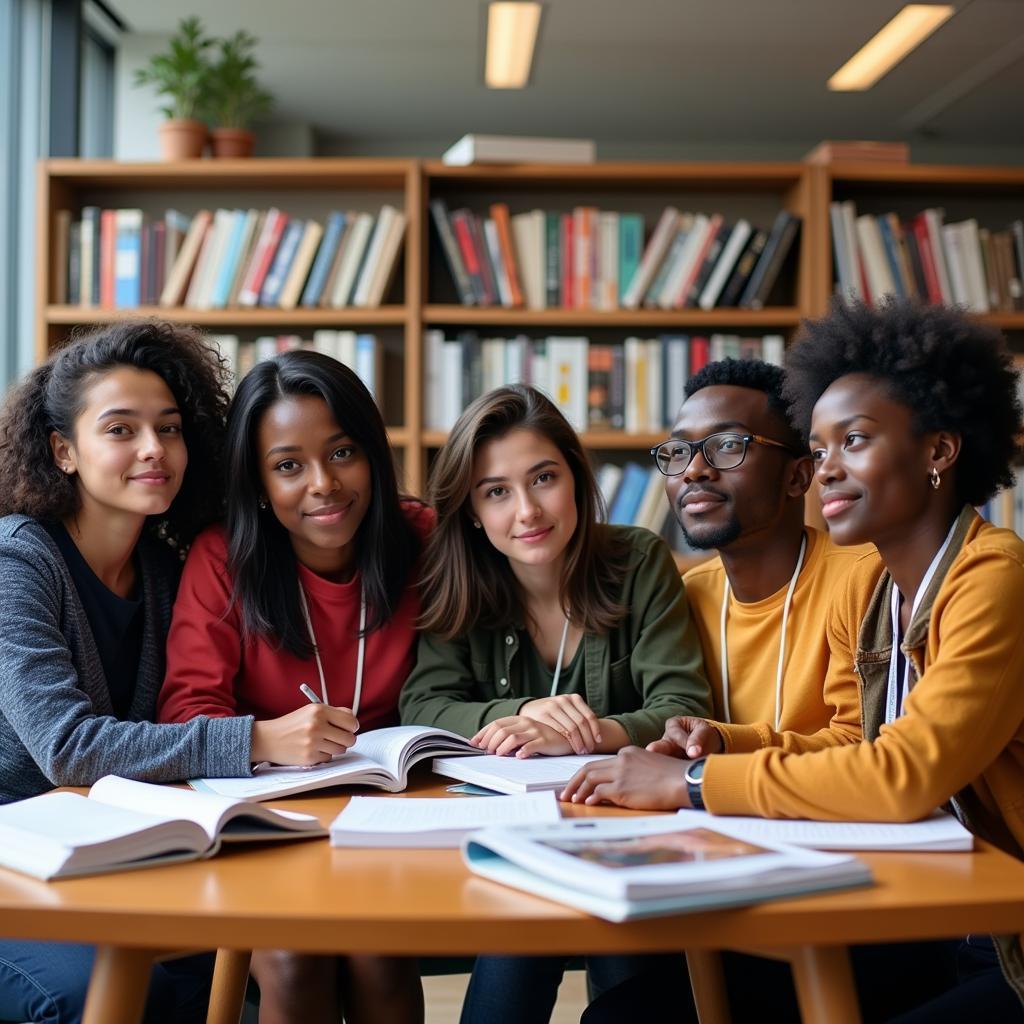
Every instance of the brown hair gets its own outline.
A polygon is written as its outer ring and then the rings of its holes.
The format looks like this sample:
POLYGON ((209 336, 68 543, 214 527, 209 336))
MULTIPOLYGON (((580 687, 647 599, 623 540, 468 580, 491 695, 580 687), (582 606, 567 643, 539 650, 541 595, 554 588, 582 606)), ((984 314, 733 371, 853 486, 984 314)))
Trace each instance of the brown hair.
POLYGON ((605 633, 621 621, 628 612, 618 602, 629 549, 615 543, 609 527, 603 523, 604 505, 588 460, 577 435, 554 404, 538 390, 521 384, 492 390, 472 403, 457 421, 431 469, 427 495, 439 518, 425 548, 421 581, 423 608, 418 627, 449 640, 475 627, 503 629, 524 617, 519 588, 506 557, 495 549, 482 531, 473 528, 470 513, 473 459, 482 445, 517 429, 533 431, 557 446, 573 474, 578 523, 567 547, 560 589, 561 602, 570 618, 588 632, 605 633))

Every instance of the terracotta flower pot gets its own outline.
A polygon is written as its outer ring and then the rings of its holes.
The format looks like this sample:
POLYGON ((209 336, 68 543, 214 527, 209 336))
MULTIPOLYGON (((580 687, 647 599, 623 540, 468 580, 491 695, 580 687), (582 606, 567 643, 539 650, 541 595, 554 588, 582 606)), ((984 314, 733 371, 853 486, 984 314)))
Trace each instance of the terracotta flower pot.
POLYGON ((162 158, 166 161, 176 161, 201 157, 208 137, 208 131, 206 125, 199 121, 183 119, 167 119, 158 128, 162 158))
POLYGON ((254 132, 240 129, 217 127, 211 132, 212 144, 212 153, 215 158, 247 158, 252 156, 255 140, 254 132))

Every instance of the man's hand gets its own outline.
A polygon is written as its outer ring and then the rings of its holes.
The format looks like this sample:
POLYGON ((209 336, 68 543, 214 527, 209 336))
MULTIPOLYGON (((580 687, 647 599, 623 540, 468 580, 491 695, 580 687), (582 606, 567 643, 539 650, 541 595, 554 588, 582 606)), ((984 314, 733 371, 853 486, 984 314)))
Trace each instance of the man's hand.
POLYGON ((575 754, 591 753, 602 740, 597 716, 582 697, 577 694, 562 694, 533 700, 520 707, 520 715, 550 727, 564 736, 575 754))
POLYGON ((627 808, 650 810, 671 810, 690 807, 684 776, 688 763, 677 758, 669 757, 633 746, 629 746, 622 749, 615 758, 591 762, 579 770, 560 795, 560 800, 591 805, 608 803, 627 808))
POLYGON ((501 756, 514 755, 520 758, 526 758, 535 754, 558 755, 568 755, 574 752, 569 740, 559 731, 543 723, 521 715, 499 718, 487 725, 471 738, 469 742, 489 753, 501 756))
POLYGON ((647 745, 648 751, 676 758, 694 759, 700 757, 724 752, 721 734, 707 719, 677 716, 668 720, 665 724, 665 732, 662 738, 647 745))

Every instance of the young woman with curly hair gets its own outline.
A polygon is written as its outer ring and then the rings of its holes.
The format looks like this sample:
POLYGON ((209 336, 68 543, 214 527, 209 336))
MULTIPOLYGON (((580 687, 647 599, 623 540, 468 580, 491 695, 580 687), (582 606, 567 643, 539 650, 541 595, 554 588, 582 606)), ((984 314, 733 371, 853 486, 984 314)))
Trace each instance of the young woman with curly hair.
MULTIPOLYGON (((158 782, 212 774, 247 774, 252 719, 200 720, 174 727, 153 725, 179 561, 166 539, 186 545, 198 529, 220 514, 223 425, 228 402, 221 365, 214 349, 192 330, 155 322, 124 322, 78 337, 33 371, 9 394, 0 413, 0 695, 0 802, 32 797, 58 785, 88 785, 109 772, 158 782)), ((0 1019, 79 1021, 93 956, 91 946, 0 940, 0 1019)), ((201 1018, 210 969, 209 957, 159 965, 153 972, 147 1021, 201 1018)))
MULTIPOLYGON (((788 358, 788 387, 796 420, 808 433, 831 539, 841 545, 873 543, 884 562, 880 569, 868 556, 851 570, 846 591, 832 601, 828 632, 832 660, 860 691, 865 742, 802 755, 769 748, 752 754, 716 755, 679 765, 700 778, 673 793, 651 791, 624 801, 604 785, 599 765, 571 786, 574 799, 649 807, 703 805, 713 813, 836 820, 915 821, 944 804, 975 834, 1024 860, 1024 685, 1024 636, 1018 618, 1024 599, 1024 543, 1011 531, 993 527, 974 508, 1011 483, 1022 418, 1012 361, 999 332, 956 310, 891 301, 878 308, 836 305, 830 316, 810 324, 788 358)), ((865 1022, 1024 1021, 1024 962, 1019 936, 972 936, 960 942, 855 949, 852 956, 865 1022)), ((745 987, 763 1006, 767 993, 748 976, 745 987)))
MULTIPOLYGON (((668 716, 710 711, 710 692, 702 670, 700 647, 676 566, 664 542, 645 529, 601 523, 601 503, 590 465, 577 435, 552 402, 536 389, 521 385, 494 390, 475 401, 460 417, 432 468, 428 490, 439 520, 425 552, 422 629, 417 664, 402 692, 402 721, 452 729, 492 754, 517 756, 615 751, 629 743, 646 743, 659 737, 668 716)), ((548 1020, 565 967, 565 957, 479 957, 472 976, 462 1016, 463 1022, 520 1023, 548 1020)), ((636 970, 638 957, 590 957, 587 966, 596 988, 609 987, 636 970)))
MULTIPOLYGON (((399 691, 413 664, 420 604, 416 581, 421 543, 433 523, 433 513, 420 502, 401 499, 383 418, 370 393, 350 368, 319 353, 299 350, 259 363, 240 382, 229 412, 226 449, 226 520, 198 536, 185 564, 170 630, 166 676, 159 703, 160 722, 218 721, 241 713, 255 718, 252 758, 290 764, 316 764, 352 746, 356 732, 397 725, 399 691), (309 682, 324 703, 311 705, 298 686, 309 682), (310 716, 324 714, 326 729, 309 730, 310 716)), ((414 1024, 424 1016, 417 962, 405 957, 300 955, 284 950, 257 950, 251 966, 261 991, 260 1024, 337 1022, 343 1009, 347 1021, 414 1024)))

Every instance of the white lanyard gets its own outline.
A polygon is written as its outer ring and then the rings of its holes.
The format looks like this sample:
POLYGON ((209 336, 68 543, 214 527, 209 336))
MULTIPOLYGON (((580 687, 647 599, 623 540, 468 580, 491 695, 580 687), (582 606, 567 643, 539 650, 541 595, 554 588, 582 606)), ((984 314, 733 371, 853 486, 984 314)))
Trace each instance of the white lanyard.
MULTIPOLYGON (((358 648, 354 695, 351 709, 353 716, 358 717, 364 669, 366 609, 365 595, 361 588, 360 595, 360 615, 358 648)), ((319 676, 322 700, 326 704, 330 704, 322 662, 304 590, 300 582, 299 587, 300 602, 312 645, 319 676)))
POLYGON ((553 680, 550 695, 553 698, 557 693, 558 686, 562 665, 562 661, 566 644, 569 627, 569 620, 566 616, 565 624, 563 628, 557 660, 553 676, 553 680))
MULTIPOLYGON (((778 731, 781 715, 782 683, 785 659, 788 618, 796 585, 804 560, 807 543, 806 533, 801 536, 801 543, 797 561, 784 601, 776 679, 774 727, 778 731)), ((730 590, 728 575, 726 574, 723 592, 720 626, 721 672, 724 719, 727 724, 731 722, 729 699, 729 674, 727 640, 727 625, 730 590)))
MULTIPOLYGON (((892 724, 903 712, 903 705, 909 689, 910 658, 906 656, 902 684, 899 679, 899 659, 901 635, 900 616, 901 595, 894 581, 891 598, 892 634, 892 647, 889 666, 885 722, 892 724)), ((908 624, 913 621, 914 616, 935 573, 952 540, 956 522, 954 522, 942 545, 931 562, 919 586, 915 595, 908 624)))

